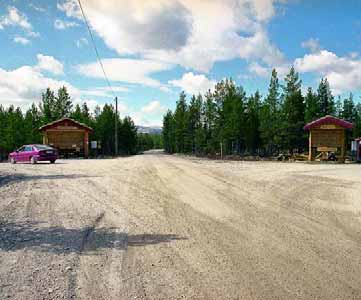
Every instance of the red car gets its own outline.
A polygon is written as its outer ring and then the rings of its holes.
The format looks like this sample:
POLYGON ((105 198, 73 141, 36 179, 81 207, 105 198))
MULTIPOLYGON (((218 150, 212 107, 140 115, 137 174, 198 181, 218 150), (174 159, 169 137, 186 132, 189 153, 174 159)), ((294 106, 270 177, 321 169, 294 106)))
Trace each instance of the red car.
POLYGON ((35 144, 31 145, 25 145, 20 148, 16 151, 9 154, 9 162, 14 164, 17 162, 30 162, 35 165, 38 161, 48 161, 51 163, 55 163, 56 159, 58 159, 58 151, 55 149, 47 145, 35 144))

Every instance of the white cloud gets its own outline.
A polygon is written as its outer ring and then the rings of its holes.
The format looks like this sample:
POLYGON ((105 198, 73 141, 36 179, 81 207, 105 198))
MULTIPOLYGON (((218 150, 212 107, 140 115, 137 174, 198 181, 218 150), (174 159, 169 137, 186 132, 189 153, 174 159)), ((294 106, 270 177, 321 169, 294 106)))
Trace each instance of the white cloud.
MULTIPOLYGON (((97 87, 95 88, 86 90, 82 90, 81 93, 82 95, 89 96, 99 97, 114 98, 114 96, 109 87, 97 87)), ((114 93, 124 92, 128 92, 129 90, 129 88, 121 86, 116 86, 111 88, 114 93)))
POLYGON ((166 107, 161 105, 161 103, 157 100, 153 100, 146 105, 141 108, 141 110, 143 113, 152 114, 156 114, 154 113, 160 114, 165 112, 166 111, 166 107))
POLYGON ((22 29, 31 30, 32 26, 28 21, 27 17, 22 13, 15 7, 11 6, 7 7, 8 14, 1 17, 0 18, 0 29, 2 29, 7 26, 18 26, 24 28, 22 29))
POLYGON ((45 77, 37 67, 29 66, 23 66, 13 70, 5 70, 0 68, 0 103, 4 105, 12 104, 26 108, 33 102, 37 102, 41 99, 41 95, 48 86, 55 91, 62 86, 66 86, 73 98, 78 98, 80 94, 79 90, 67 82, 65 81, 60 81, 45 77))
POLYGON ((15 36, 13 40, 15 43, 19 43, 23 45, 26 45, 30 43, 30 40, 26 38, 19 36, 15 36))
POLYGON ((80 48, 84 46, 88 45, 88 40, 85 38, 80 38, 80 39, 76 41, 76 45, 79 49, 80 48))
POLYGON ((54 74, 55 75, 60 75, 64 74, 63 68, 63 64, 52 56, 47 56, 42 54, 38 54, 37 56, 38 62, 36 69, 50 72, 54 74))
POLYGON ((63 30, 68 28, 75 27, 79 26, 79 24, 75 22, 65 21, 58 19, 57 18, 54 22, 54 27, 59 30, 63 30))
POLYGON ((266 67, 262 66, 258 63, 256 62, 254 62, 250 64, 248 68, 251 73, 255 73, 257 75, 261 77, 267 77, 269 75, 270 71, 270 69, 266 67))
MULTIPOLYGON (((114 59, 103 59, 102 62, 107 75, 111 81, 126 82, 136 84, 140 84, 153 87, 160 87, 162 83, 150 77, 151 74, 169 69, 173 66, 169 64, 150 60, 138 59, 112 58, 114 59)), ((88 77, 103 78, 103 73, 98 62, 88 64, 78 65, 76 68, 78 72, 88 77)))
POLYGON ((46 10, 46 9, 40 6, 38 6, 32 3, 28 3, 30 4, 28 5, 36 11, 41 12, 45 12, 46 10))
POLYGON ((323 77, 327 77, 327 78, 334 93, 337 94, 347 91, 354 91, 361 88, 361 61, 356 58, 348 57, 339 57, 334 53, 326 50, 322 50, 316 53, 308 54, 301 58, 297 58, 294 63, 296 69, 301 73, 312 72, 316 73, 323 77))
POLYGON ((170 80, 169 83, 170 84, 176 87, 180 88, 189 94, 197 94, 201 93, 202 94, 206 92, 210 89, 211 90, 213 89, 216 83, 215 81, 211 80, 208 79, 205 75, 201 74, 202 75, 197 75, 192 72, 191 72, 183 74, 181 79, 174 80, 170 80))
POLYGON ((63 3, 57 3, 57 8, 62 11, 65 12, 68 17, 72 17, 81 19, 82 17, 81 13, 77 0, 65 0, 67 1, 63 1, 63 3))
MULTIPOLYGON (((125 0, 112 0, 102 1, 91 0, 83 2, 83 7, 91 26, 111 49, 115 49, 120 55, 129 54, 136 54, 144 58, 176 64, 199 71, 206 72, 210 70, 215 62, 228 60, 239 57, 245 59, 259 59, 265 63, 273 65, 283 62, 283 56, 279 49, 269 40, 265 25, 275 14, 274 4, 275 0, 221 0, 205 1, 183 0, 170 0, 149 1, 135 0, 130 2, 125 0)), ((65 12, 67 16, 82 19, 76 0, 67 0, 57 5, 59 9, 65 12)))
POLYGON ((39 36, 39 33, 35 32, 32 31, 32 26, 28 20, 28 19, 25 14, 19 11, 16 7, 12 6, 8 6, 7 9, 7 14, 2 16, 0 16, 0 30, 2 30, 6 27, 11 26, 17 26, 21 28, 26 31, 28 36, 35 37, 39 36))
POLYGON ((321 47, 320 48, 319 40, 317 39, 311 38, 306 41, 302 42, 301 45, 302 47, 308 49, 313 53, 320 51, 321 47))

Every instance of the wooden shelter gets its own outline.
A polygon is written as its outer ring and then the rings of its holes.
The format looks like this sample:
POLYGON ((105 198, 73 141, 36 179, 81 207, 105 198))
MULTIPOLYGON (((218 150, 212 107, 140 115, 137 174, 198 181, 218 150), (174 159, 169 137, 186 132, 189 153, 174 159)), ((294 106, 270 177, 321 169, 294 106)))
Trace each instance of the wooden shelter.
POLYGON ((356 144, 356 160, 357 162, 361 162, 361 137, 360 137, 356 139, 355 138, 356 144))
POLYGON ((345 131, 348 129, 352 129, 353 124, 344 120, 339 119, 335 117, 327 115, 327 116, 321 118, 305 125, 303 130, 309 130, 309 161, 314 160, 318 152, 322 153, 322 155, 327 157, 327 154, 334 152, 339 161, 345 161, 345 131))
POLYGON ((87 158, 89 154, 89 135, 93 130, 93 129, 84 124, 69 118, 62 118, 62 119, 52 122, 41 127, 39 129, 43 136, 43 144, 47 144, 52 146, 58 149, 59 153, 64 155, 73 154, 87 158))

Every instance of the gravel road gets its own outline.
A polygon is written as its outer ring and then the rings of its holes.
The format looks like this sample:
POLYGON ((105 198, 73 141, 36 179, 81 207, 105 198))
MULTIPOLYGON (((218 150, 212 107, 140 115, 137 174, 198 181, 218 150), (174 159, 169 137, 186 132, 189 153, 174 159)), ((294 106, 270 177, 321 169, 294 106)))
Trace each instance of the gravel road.
POLYGON ((0 164, 0 299, 38 300, 43 299, 208 299, 361 299, 361 165, 254 162, 223 162, 151 153, 132 157, 104 160, 61 160, 55 164, 0 164))

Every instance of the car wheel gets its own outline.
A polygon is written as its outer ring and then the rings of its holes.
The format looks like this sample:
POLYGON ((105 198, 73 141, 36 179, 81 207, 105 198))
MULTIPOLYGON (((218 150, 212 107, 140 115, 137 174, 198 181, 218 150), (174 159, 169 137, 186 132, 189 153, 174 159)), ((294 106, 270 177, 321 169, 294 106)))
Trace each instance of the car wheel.
POLYGON ((17 163, 16 162, 16 161, 12 156, 10 159, 10 163, 13 164, 17 163))
POLYGON ((30 161, 32 165, 33 164, 36 164, 37 163, 37 159, 35 157, 31 157, 30 161))
POLYGON ((55 163, 55 160, 51 160, 50 163, 53 164, 55 163))

